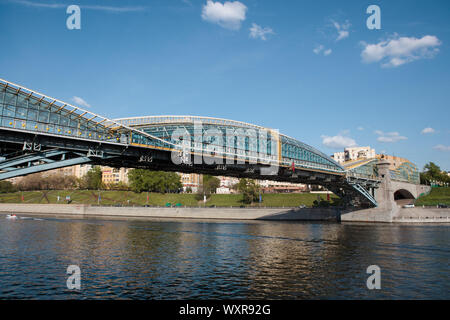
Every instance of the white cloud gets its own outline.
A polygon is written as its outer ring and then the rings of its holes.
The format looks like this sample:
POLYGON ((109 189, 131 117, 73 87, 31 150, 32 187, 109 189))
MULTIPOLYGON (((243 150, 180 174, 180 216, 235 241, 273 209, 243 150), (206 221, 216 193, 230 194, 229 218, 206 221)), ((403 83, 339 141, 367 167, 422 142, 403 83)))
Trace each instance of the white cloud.
POLYGON ((322 45, 318 45, 317 47, 313 49, 313 52, 318 55, 319 54, 322 52, 323 52, 323 55, 326 56, 330 55, 332 53, 332 49, 326 49, 325 51, 325 47, 322 45))
POLYGON ((381 62, 381 67, 397 67, 404 64, 412 62, 419 59, 434 57, 440 50, 436 47, 441 45, 441 41, 437 37, 433 36, 427 35, 419 39, 414 37, 399 37, 394 34, 394 38, 387 41, 382 41, 376 44, 368 44, 363 42, 362 44, 364 48, 361 54, 362 60, 366 63, 381 62))
POLYGON ((430 134, 435 133, 435 130, 433 128, 429 127, 425 128, 420 132, 423 134, 430 134))
POLYGON ((355 140, 349 137, 347 137, 341 134, 339 134, 335 136, 329 136, 323 135, 321 136, 322 140, 322 144, 327 147, 333 148, 340 149, 348 147, 356 147, 357 145, 355 140))
POLYGON ((72 99, 78 106, 82 106, 90 108, 91 106, 83 99, 79 97, 75 96, 72 99))
POLYGON ((128 12, 144 11, 147 8, 138 6, 130 7, 116 7, 112 6, 92 5, 80 5, 80 8, 85 9, 95 10, 111 12, 117 13, 128 12))
POLYGON ((356 130, 363 131, 364 129, 364 127, 360 126, 356 128, 358 129, 356 130))
POLYGON ((317 47, 313 49, 313 51, 315 54, 319 54, 324 48, 324 46, 322 45, 318 45, 317 47))
POLYGON ((275 34, 271 28, 269 27, 262 28, 262 27, 254 23, 252 23, 252 27, 250 29, 250 37, 255 39, 258 38, 265 41, 267 39, 266 35, 275 34))
POLYGON ((337 22, 333 21, 333 24, 336 29, 338 33, 338 38, 337 36, 336 41, 339 41, 349 37, 349 31, 348 31, 351 25, 347 20, 344 24, 340 24, 337 22))
MULTIPOLYGON (((113 6, 93 5, 80 5, 80 8, 84 9, 111 12, 117 13, 128 12, 133 12, 146 10, 146 7, 135 6, 117 7, 113 6)), ((26 0, 14 0, 11 2, 18 4, 30 7, 35 7, 52 9, 67 8, 69 4, 57 3, 48 3, 34 2, 26 0)))
POLYGON ((227 1, 223 4, 219 2, 213 2, 212 0, 208 0, 206 4, 202 7, 202 14, 201 16, 203 20, 213 23, 216 23, 222 27, 227 29, 236 30, 240 29, 242 22, 246 19, 246 15, 247 7, 242 3, 238 1, 231 2, 227 1))
POLYGON ((433 146, 433 149, 441 151, 446 151, 446 152, 450 151, 450 146, 447 146, 440 144, 438 146, 437 144, 434 148, 433 146))
POLYGON ((376 141, 390 143, 394 143, 403 140, 407 140, 407 137, 403 136, 402 136, 397 132, 390 132, 386 133, 382 131, 378 130, 374 132, 379 136, 376 141))
POLYGON ((63 8, 69 6, 59 3, 51 3, 53 4, 35 2, 24 0, 14 0, 13 3, 19 4, 32 7, 52 8, 63 8))

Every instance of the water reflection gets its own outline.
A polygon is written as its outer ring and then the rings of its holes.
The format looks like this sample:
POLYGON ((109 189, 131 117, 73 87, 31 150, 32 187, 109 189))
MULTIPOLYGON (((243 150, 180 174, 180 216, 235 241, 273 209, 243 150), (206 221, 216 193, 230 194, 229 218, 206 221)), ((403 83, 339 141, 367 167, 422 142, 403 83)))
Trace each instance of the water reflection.
POLYGON ((9 221, 0 216, 0 298, 67 298, 184 299, 240 298, 261 299, 411 298, 449 298, 450 289, 448 263, 450 257, 448 226, 409 226, 405 225, 261 222, 226 222, 131 220, 77 220, 46 218, 42 221, 28 220, 9 221), (77 293, 66 288, 66 267, 71 264, 79 265, 82 273, 82 289, 77 293), (371 291, 366 288, 366 267, 374 264, 379 265, 382 272, 382 290, 371 291))

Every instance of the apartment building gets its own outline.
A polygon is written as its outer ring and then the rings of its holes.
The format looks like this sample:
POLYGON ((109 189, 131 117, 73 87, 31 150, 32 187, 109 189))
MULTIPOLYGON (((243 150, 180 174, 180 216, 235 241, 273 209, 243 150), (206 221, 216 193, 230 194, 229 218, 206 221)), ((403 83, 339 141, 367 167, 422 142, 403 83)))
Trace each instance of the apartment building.
POLYGON ((359 160, 362 159, 371 159, 376 157, 376 153, 374 148, 373 150, 372 148, 368 146, 366 147, 359 147, 345 148, 343 152, 338 152, 334 153, 331 157, 337 162, 339 163, 343 163, 349 161, 359 160))
POLYGON ((120 182, 121 183, 128 184, 128 175, 129 169, 127 168, 115 168, 103 166, 101 167, 102 173, 102 182, 105 184, 116 184, 120 182))

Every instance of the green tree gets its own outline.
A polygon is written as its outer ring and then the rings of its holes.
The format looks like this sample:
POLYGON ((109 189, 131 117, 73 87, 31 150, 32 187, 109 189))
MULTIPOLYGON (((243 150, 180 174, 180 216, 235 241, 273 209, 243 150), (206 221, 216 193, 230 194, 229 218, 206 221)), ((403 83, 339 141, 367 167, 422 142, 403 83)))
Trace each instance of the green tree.
POLYGON ((152 171, 144 169, 133 169, 128 173, 129 185, 130 189, 135 192, 139 193, 145 191, 162 193, 171 192, 178 192, 182 187, 180 177, 178 174, 171 172, 156 171, 152 171))
POLYGON ((236 189, 241 193, 243 194, 243 202, 247 204, 251 204, 251 203, 259 200, 259 196, 260 190, 259 185, 254 181, 256 180, 248 179, 243 178, 245 179, 240 179, 239 183, 236 185, 236 189))
POLYGON ((440 167, 436 164, 432 162, 428 162, 424 167, 424 172, 420 173, 420 182, 423 184, 431 184, 432 182, 443 183, 449 183, 450 181, 450 180, 449 176, 445 173, 441 171, 440 167))
POLYGON ((209 175, 203 175, 203 184, 202 182, 203 190, 207 193, 209 194, 216 193, 216 189, 220 187, 220 180, 216 177, 209 175))
POLYGON ((18 190, 16 186, 15 186, 9 181, 0 181, 0 193, 12 193, 17 191, 18 190))
POLYGON ((432 162, 430 162, 424 166, 425 174, 426 174, 432 178, 436 179, 437 178, 441 175, 441 170, 439 166, 432 162))
POLYGON ((84 176, 81 180, 81 187, 84 189, 94 190, 98 190, 103 188, 102 177, 102 172, 100 168, 101 167, 95 166, 89 170, 84 176))
POLYGON ((220 180, 216 177, 209 175, 203 175, 202 179, 202 183, 199 188, 195 196, 195 199, 199 201, 203 200, 205 195, 208 200, 210 198, 211 194, 216 193, 216 189, 220 186, 220 180))

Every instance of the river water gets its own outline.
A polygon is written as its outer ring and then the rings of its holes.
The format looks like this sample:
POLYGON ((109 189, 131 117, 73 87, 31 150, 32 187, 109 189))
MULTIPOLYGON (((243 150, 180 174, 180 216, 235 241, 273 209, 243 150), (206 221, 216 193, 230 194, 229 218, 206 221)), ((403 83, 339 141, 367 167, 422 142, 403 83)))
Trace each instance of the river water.
POLYGON ((0 298, 7 299, 354 299, 450 299, 450 225, 419 225, 277 222, 254 221, 246 222, 174 220, 117 220, 67 219, 48 217, 9 220, 0 214, 0 298), (369 290, 366 285, 367 269, 371 265, 378 265, 381 270, 381 290, 369 290), (80 266, 81 290, 69 290, 66 286, 68 265, 80 266))

